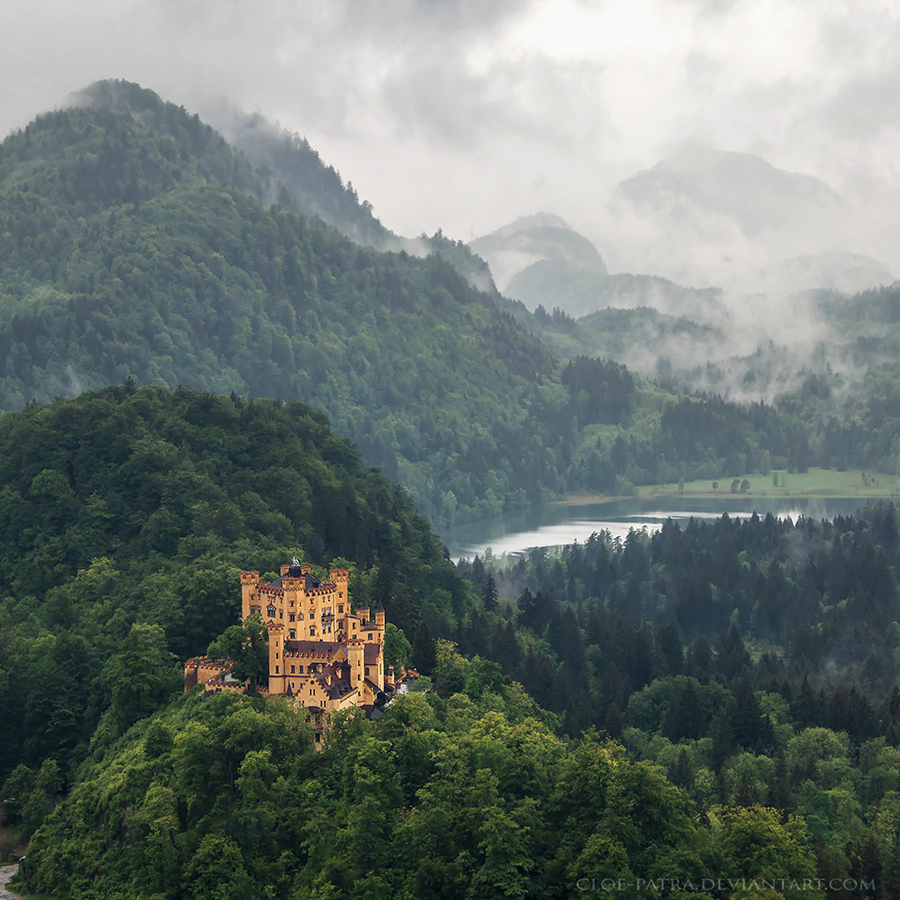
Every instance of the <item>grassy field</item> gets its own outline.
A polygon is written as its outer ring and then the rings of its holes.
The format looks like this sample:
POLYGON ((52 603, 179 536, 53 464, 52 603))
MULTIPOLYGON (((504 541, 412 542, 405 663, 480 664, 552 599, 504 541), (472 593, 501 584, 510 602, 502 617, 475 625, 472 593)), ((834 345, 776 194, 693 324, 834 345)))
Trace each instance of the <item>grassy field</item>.
MULTIPOLYGON (((808 472, 792 474, 778 471, 778 486, 774 484, 772 472, 765 476, 758 473, 742 475, 738 478, 738 482, 749 481, 749 490, 745 493, 750 496, 792 497, 852 498, 857 497, 900 498, 900 484, 896 475, 858 470, 839 471, 830 469, 810 468, 808 472)), ((731 493, 732 478, 718 478, 718 487, 714 489, 712 480, 685 482, 683 494, 695 496, 723 496, 731 493)), ((638 488, 640 497, 670 496, 679 494, 678 483, 673 484, 642 486, 638 488)))

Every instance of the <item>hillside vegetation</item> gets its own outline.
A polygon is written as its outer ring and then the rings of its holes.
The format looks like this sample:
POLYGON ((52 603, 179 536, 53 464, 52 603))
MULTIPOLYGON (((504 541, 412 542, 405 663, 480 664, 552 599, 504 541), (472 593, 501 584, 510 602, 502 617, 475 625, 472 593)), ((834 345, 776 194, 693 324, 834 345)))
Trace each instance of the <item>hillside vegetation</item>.
POLYGON ((434 694, 398 698, 378 724, 350 715, 337 722, 324 753, 311 751, 305 718, 280 705, 224 695, 205 701, 196 694, 131 731, 115 752, 93 767, 30 844, 27 864, 35 888, 86 898, 282 898, 477 898, 574 897, 607 880, 661 896, 673 896, 671 880, 694 880, 694 891, 726 870, 739 879, 778 879, 782 898, 822 898, 824 893, 801 883, 816 876, 816 859, 803 821, 759 806, 715 809, 703 824, 694 817, 689 797, 651 764, 630 761, 620 746, 590 737, 567 746, 546 726, 538 709, 514 686, 503 686, 478 661, 471 663, 464 691, 442 700, 434 694))
POLYGON ((10 410, 36 399, 127 380, 176 387, 179 383, 220 393, 297 397, 324 408, 340 431, 356 440, 364 456, 407 485, 422 510, 439 520, 490 514, 565 491, 584 465, 578 445, 580 427, 593 422, 624 424, 635 401, 633 380, 622 394, 616 367, 595 366, 587 390, 598 397, 581 401, 577 379, 567 386, 549 353, 439 258, 375 253, 357 246, 317 220, 261 205, 251 195, 262 190, 258 175, 207 126, 167 103, 155 110, 151 122, 101 109, 76 109, 47 115, 3 142, 0 160, 0 208, 7 225, 0 239, 0 353, 6 364, 0 380, 0 400, 10 410))
POLYGON ((272 573, 292 555, 351 568, 351 592, 357 597, 378 589, 394 623, 412 632, 423 618, 438 635, 452 635, 468 606, 468 594, 429 527, 402 490, 362 463, 352 445, 332 433, 324 416, 299 402, 236 401, 190 391, 125 385, 0 416, 0 719, 17 723, 0 744, 0 783, 20 764, 33 769, 53 762, 65 784, 88 753, 92 740, 102 747, 180 688, 183 659, 206 650, 211 641, 237 620, 240 608, 239 569, 272 573))
MULTIPOLYGON (((747 408, 712 397, 687 398, 653 387, 619 364, 578 355, 564 364, 499 307, 488 276, 468 249, 438 233, 427 242, 435 254, 423 258, 362 248, 317 219, 259 202, 271 193, 273 172, 258 170, 199 119, 139 88, 119 85, 107 103, 44 115, 0 144, 0 393, 0 406, 9 409, 132 379, 137 385, 188 386, 214 393, 299 399, 323 409, 339 433, 355 441, 363 457, 406 486, 417 505, 438 527, 575 492, 631 493, 636 485, 733 476, 747 472, 849 464, 894 472, 898 460, 890 423, 865 431, 854 409, 816 416, 815 395, 776 409, 762 402, 747 408)), ((872 381, 870 409, 897 404, 894 379, 872 381)), ((617 324, 606 315, 595 326, 632 332, 628 318, 617 324)))

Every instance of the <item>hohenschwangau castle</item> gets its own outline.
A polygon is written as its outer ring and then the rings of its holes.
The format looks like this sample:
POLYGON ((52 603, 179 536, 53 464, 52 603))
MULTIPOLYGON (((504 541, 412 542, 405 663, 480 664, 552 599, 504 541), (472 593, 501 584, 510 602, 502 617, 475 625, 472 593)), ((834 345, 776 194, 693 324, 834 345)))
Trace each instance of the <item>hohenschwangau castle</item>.
MULTIPOLYGON (((385 676, 383 648, 385 629, 385 611, 379 602, 372 616, 366 604, 352 614, 348 594, 348 572, 344 569, 330 569, 330 581, 323 582, 310 573, 310 567, 294 559, 290 565, 282 565, 280 577, 269 583, 261 582, 257 571, 241 572, 242 620, 257 613, 268 629, 268 696, 282 695, 304 705, 310 710, 317 740, 328 716, 335 711, 353 706, 362 708, 369 714, 381 707, 394 690, 393 678, 385 676)), ((185 691, 204 683, 208 692, 227 690, 246 691, 246 684, 229 677, 229 662, 200 657, 188 660, 185 666, 185 691)))

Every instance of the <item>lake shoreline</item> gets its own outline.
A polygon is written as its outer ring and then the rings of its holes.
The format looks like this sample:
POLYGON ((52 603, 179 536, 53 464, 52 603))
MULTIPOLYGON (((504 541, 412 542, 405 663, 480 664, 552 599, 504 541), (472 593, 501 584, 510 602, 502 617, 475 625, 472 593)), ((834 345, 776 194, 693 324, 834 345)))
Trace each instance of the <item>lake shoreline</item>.
POLYGON ((625 539, 630 531, 656 531, 670 520, 683 527, 692 519, 716 519, 726 514, 735 519, 744 518, 756 513, 762 517, 770 513, 778 517, 825 519, 856 514, 861 507, 891 501, 890 496, 848 493, 835 497, 789 491, 778 496, 754 492, 706 491, 680 492, 676 490, 636 496, 615 498, 606 496, 580 495, 448 529, 441 536, 453 560, 483 555, 489 548, 494 556, 527 552, 534 547, 558 547, 586 541, 592 533, 608 533, 614 538, 625 539))

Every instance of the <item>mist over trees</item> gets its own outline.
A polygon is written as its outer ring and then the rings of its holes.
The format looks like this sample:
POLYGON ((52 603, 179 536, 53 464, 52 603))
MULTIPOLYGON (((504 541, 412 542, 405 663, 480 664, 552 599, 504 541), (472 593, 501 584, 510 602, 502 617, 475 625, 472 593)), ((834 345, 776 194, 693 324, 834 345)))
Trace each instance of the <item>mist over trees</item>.
MULTIPOLYGON (((69 110, 46 115, 0 144, 0 205, 7 228, 0 237, 0 349, 6 364, 0 379, 0 399, 6 408, 123 380, 247 395, 298 397, 324 408, 337 429, 355 441, 366 459, 406 486, 421 510, 440 526, 578 491, 629 493, 633 485, 696 478, 727 478, 755 471, 767 452, 773 467, 786 469, 842 463, 896 469, 896 453, 887 436, 875 442, 847 414, 824 421, 810 416, 810 403, 777 409, 761 403, 748 408, 713 397, 679 398, 610 363, 578 357, 561 364, 495 305, 495 294, 480 293, 437 254, 423 259, 362 249, 325 225, 275 206, 267 210, 249 195, 263 191, 261 175, 200 120, 169 104, 143 104, 141 115, 122 116, 105 108, 69 110)), ((471 253, 437 235, 432 245, 475 278, 471 253)), ((875 380, 871 385, 873 416, 880 393, 895 391, 893 382, 875 380)))
POLYGON ((304 140, 244 122, 245 157, 199 119, 133 84, 95 85, 82 107, 46 114, 0 143, 0 477, 0 718, 14 724, 0 746, 3 822, 30 843, 26 868, 33 889, 89 897, 388 897, 565 897, 585 879, 653 880, 656 894, 675 898, 727 873, 775 880, 780 897, 824 896, 794 881, 839 879, 838 896, 893 896, 897 882, 897 790, 900 785, 900 609, 897 511, 885 505, 830 522, 727 518, 614 540, 603 534, 554 554, 539 550, 502 568, 479 558, 454 566, 423 513, 439 526, 579 491, 630 494, 640 484, 720 479, 740 492, 749 473, 792 473, 813 465, 897 472, 900 369, 862 329, 894 323, 893 290, 819 300, 839 322, 868 317, 852 335, 870 370, 855 392, 823 364, 769 402, 735 403, 713 393, 684 394, 670 367, 653 382, 590 349, 598 334, 611 344, 718 337, 690 320, 611 311, 577 322, 558 308, 530 313, 499 297, 481 259, 440 232, 419 242, 429 255, 375 250, 387 237, 372 212, 304 140), (423 691, 395 700, 379 723, 351 712, 334 720, 324 753, 314 753, 306 712, 255 697, 182 695, 183 659, 208 650, 238 657, 239 673, 258 678, 264 636, 237 625, 240 569, 272 573, 291 556, 349 569, 352 599, 383 603, 388 615, 386 655, 419 667, 423 691))

